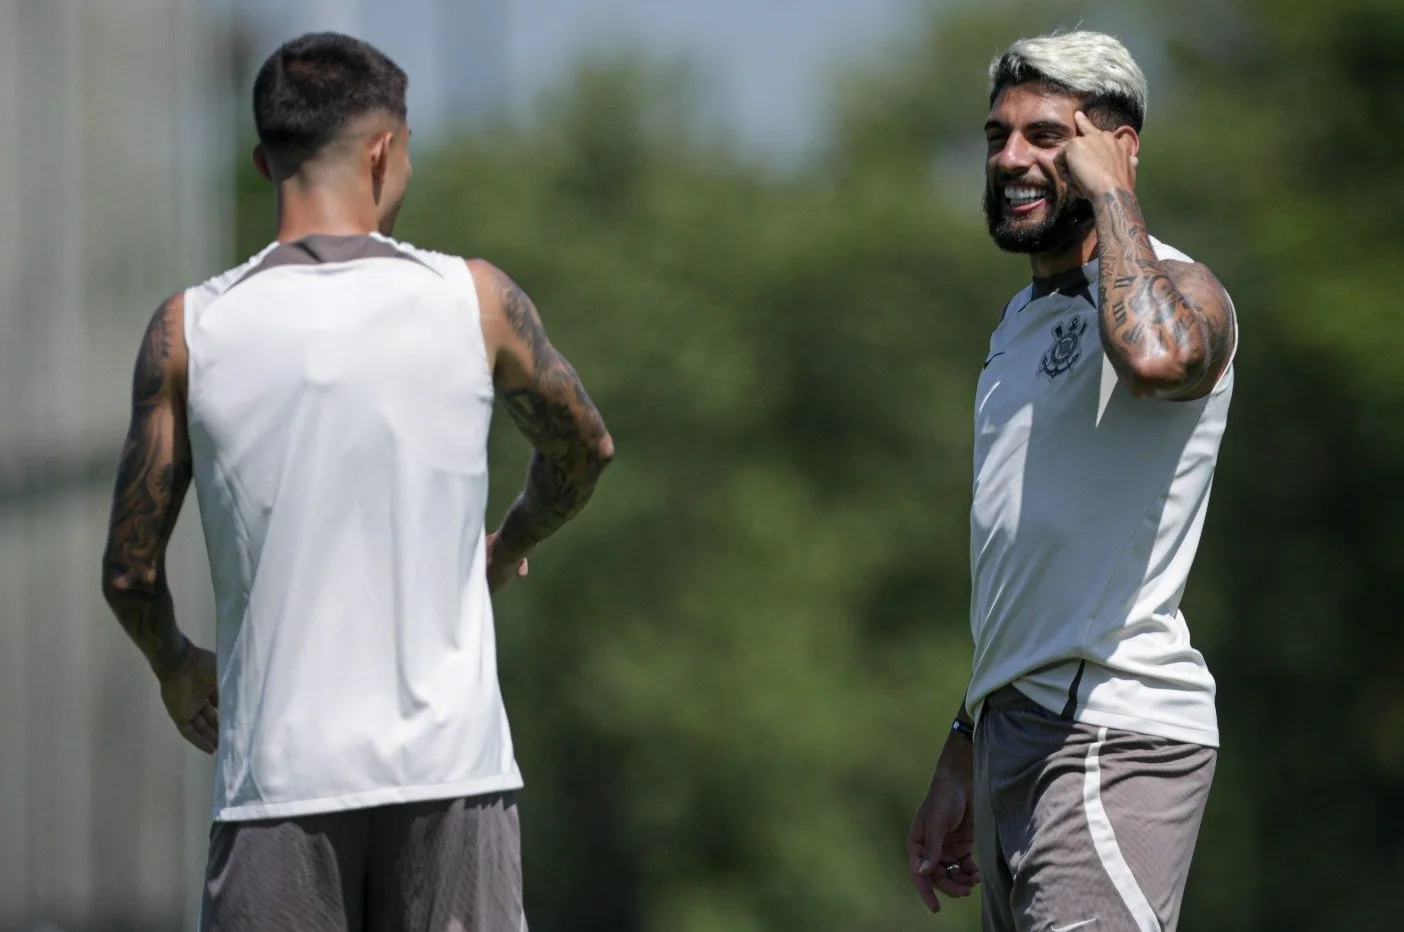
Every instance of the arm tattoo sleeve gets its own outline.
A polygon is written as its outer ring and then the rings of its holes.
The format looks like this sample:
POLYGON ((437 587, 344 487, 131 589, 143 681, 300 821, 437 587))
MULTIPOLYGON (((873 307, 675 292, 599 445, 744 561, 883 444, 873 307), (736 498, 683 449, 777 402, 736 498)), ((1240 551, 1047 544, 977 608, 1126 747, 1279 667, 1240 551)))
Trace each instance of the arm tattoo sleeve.
POLYGON ((507 318, 529 357, 527 384, 506 389, 500 395, 506 412, 534 447, 524 489, 504 519, 498 538, 513 551, 525 552, 551 535, 583 509, 593 492, 599 476, 611 456, 612 447, 602 418, 571 364, 550 345, 538 313, 527 295, 504 275, 499 275, 496 286, 507 318))
POLYGON ((1231 324, 1223 308, 1206 308, 1195 301, 1156 257, 1137 199, 1129 190, 1113 190, 1095 201, 1097 223, 1100 281, 1101 332, 1103 347, 1118 374, 1133 384, 1144 384, 1146 371, 1161 373, 1146 393, 1170 398, 1197 386, 1222 357, 1231 339, 1231 324))
POLYGON ((191 462, 178 395, 168 370, 175 338, 170 303, 154 316, 139 352, 134 373, 132 420, 121 454, 113 500, 108 541, 103 560, 103 586, 106 599, 129 636, 142 651, 158 676, 179 667, 186 643, 178 628, 164 567, 165 550, 191 478, 191 462))

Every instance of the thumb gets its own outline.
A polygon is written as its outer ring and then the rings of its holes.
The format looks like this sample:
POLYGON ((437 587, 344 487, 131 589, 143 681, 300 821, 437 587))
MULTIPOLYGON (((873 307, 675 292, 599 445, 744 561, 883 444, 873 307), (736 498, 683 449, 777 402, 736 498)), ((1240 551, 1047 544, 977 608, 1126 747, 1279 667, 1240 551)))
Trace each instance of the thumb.
POLYGON ((920 874, 930 874, 935 868, 938 857, 944 844, 945 834, 944 828, 933 820, 928 825, 928 830, 922 852, 922 860, 919 870, 920 874))
POLYGON ((946 831, 939 809, 934 809, 926 815, 924 822, 924 837, 922 841, 920 856, 921 860, 918 873, 928 876, 934 869, 944 843, 946 831))
POLYGON ((923 868, 922 873, 928 873, 934 869, 948 836, 959 824, 963 815, 964 797, 958 798, 949 792, 941 795, 926 817, 926 832, 922 848, 923 868))

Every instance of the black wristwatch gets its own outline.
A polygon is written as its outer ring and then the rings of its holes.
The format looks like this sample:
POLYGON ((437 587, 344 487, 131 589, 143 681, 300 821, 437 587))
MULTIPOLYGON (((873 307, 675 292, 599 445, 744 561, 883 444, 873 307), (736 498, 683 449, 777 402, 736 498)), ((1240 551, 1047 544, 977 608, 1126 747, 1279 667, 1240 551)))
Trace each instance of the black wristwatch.
POLYGON ((958 719, 952 721, 950 731, 961 735, 973 742, 974 734, 974 730, 973 726, 965 723, 958 719))

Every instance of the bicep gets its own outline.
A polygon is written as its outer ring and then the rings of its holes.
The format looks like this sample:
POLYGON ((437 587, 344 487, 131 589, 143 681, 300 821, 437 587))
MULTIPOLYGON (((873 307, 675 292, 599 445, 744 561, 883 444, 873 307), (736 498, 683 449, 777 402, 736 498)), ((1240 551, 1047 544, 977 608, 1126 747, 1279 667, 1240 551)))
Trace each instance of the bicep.
POLYGON ((553 351, 538 312, 529 298, 503 271, 482 260, 470 260, 468 264, 473 278, 478 297, 484 335, 492 370, 494 385, 499 393, 531 385, 536 376, 538 365, 553 351))
POLYGON ((129 426, 120 456, 111 517, 110 544, 128 562, 151 560, 160 553, 173 530, 177 513, 191 479, 191 458, 185 421, 184 373, 185 347, 181 330, 182 310, 178 297, 159 308, 147 328, 134 365, 129 426))
POLYGON ((585 442, 597 440, 604 432, 603 422, 574 368, 550 342, 540 315, 532 301, 507 275, 489 264, 475 260, 472 266, 479 294, 497 394, 509 416, 531 443, 546 456, 565 456, 585 442))

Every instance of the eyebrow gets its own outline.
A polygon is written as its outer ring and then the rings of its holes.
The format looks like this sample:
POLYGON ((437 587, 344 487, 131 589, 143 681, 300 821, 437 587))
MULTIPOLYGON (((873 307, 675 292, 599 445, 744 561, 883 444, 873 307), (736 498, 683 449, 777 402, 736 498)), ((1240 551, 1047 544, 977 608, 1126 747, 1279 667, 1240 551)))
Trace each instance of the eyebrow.
MULTIPOLYGON (((1057 120, 1039 120, 1028 124, 1023 128, 1027 132, 1056 132, 1065 134, 1071 132, 1071 127, 1057 120)), ((1008 130, 1011 125, 999 120, 992 119, 987 121, 984 128, 987 133, 993 130, 1008 130)))

